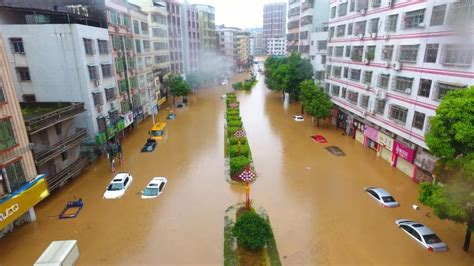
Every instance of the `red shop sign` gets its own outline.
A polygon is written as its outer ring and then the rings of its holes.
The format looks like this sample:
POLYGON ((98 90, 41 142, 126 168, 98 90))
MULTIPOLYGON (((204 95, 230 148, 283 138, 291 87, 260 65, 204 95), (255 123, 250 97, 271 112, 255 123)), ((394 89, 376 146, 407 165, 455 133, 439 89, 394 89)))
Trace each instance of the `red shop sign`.
POLYGON ((415 154, 414 150, 408 147, 397 141, 394 141, 393 152, 393 153, 410 162, 411 163, 413 163, 415 154))

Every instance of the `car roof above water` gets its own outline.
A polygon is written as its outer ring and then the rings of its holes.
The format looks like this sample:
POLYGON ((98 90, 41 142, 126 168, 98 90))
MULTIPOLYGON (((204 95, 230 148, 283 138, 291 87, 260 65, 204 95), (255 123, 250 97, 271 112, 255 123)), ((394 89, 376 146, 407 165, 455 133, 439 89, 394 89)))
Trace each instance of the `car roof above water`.
POLYGON ((393 196, 385 190, 381 188, 375 187, 370 187, 372 188, 367 188, 371 190, 372 190, 382 197, 391 196, 393 196))

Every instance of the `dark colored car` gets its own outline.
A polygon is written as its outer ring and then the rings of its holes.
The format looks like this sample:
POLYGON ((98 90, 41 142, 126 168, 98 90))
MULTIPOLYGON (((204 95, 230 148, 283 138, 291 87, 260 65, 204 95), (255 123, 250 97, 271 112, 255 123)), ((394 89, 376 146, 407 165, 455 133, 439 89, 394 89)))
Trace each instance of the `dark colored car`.
POLYGON ((154 148, 155 150, 157 144, 156 141, 156 140, 151 139, 147 139, 147 141, 143 147, 141 151, 142 152, 150 152, 154 151, 154 148))

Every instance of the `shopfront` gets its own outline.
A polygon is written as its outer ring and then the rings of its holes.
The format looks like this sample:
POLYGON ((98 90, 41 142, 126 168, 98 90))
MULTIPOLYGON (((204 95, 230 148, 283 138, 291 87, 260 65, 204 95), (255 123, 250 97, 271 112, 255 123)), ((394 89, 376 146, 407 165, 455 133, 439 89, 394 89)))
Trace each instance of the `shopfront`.
POLYGON ((337 128, 338 128, 346 130, 347 122, 347 114, 342 111, 338 109, 336 109, 336 124, 337 128))
POLYGON ((378 151, 377 155, 381 157, 389 163, 392 164, 392 154, 394 139, 387 135, 381 132, 379 132, 377 141, 379 145, 378 147, 378 151))
POLYGON ((142 106, 140 106, 138 107, 133 109, 133 122, 136 124, 140 123, 144 118, 144 110, 142 106))
POLYGON ((414 176, 415 167, 413 163, 415 154, 414 150, 401 143, 397 141, 394 141, 393 151, 392 156, 392 163, 394 167, 396 167, 404 173, 409 176, 412 177, 414 176))
POLYGON ((364 135, 363 131, 364 131, 365 124, 360 121, 356 119, 354 119, 352 125, 353 125, 354 133, 354 138, 359 142, 362 144, 364 144, 364 135))
MULTIPOLYGON (((19 219, 37 204, 49 195, 47 184, 45 179, 45 175, 39 175, 38 177, 27 183, 16 190, 10 194, 6 197, 0 200, 0 232, 8 226, 11 226, 12 223, 19 219)), ((33 219, 30 217, 31 220, 35 220, 33 219)), ((34 218, 34 211, 33 216, 34 218)))
POLYGON ((432 174, 434 170, 436 164, 437 158, 432 155, 425 150, 419 147, 418 147, 415 158, 414 163, 416 167, 416 173, 415 171, 414 181, 418 183, 421 182, 427 182, 431 183, 433 180, 433 176, 432 174))
POLYGON ((378 151, 379 146, 378 142, 378 138, 379 132, 378 130, 372 127, 366 125, 364 131, 364 146, 373 150, 378 151))

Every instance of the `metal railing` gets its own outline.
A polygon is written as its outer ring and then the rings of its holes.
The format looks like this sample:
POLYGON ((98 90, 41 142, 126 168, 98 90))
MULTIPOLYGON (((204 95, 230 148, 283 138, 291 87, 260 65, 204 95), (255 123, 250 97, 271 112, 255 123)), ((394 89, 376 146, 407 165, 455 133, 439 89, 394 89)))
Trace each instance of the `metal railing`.
POLYGON ((46 127, 52 124, 57 121, 64 119, 85 111, 84 107, 84 103, 72 103, 67 106, 44 114, 30 119, 25 119, 25 124, 28 132, 31 133, 37 131, 46 127))
MULTIPOLYGON (((43 150, 39 152, 34 152, 34 156, 35 160, 37 166, 40 166, 44 164, 69 149, 73 146, 78 145, 87 135, 87 130, 82 128, 83 129, 76 129, 76 133, 60 141, 52 146, 48 146, 46 150, 43 150)), ((41 149, 41 146, 37 146, 35 145, 34 149, 41 149)))
POLYGON ((45 177, 47 182, 50 192, 60 187, 65 184, 68 180, 77 176, 78 175, 89 166, 92 160, 90 154, 91 153, 82 153, 77 160, 59 172, 54 175, 45 177))

